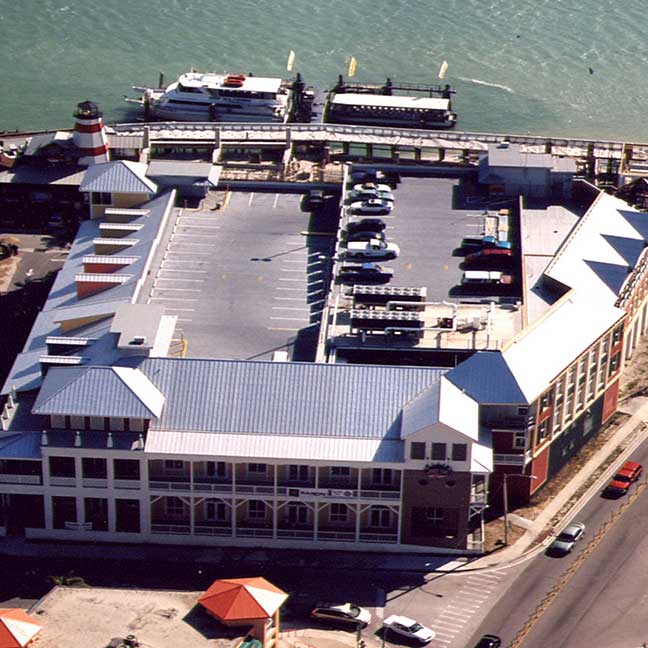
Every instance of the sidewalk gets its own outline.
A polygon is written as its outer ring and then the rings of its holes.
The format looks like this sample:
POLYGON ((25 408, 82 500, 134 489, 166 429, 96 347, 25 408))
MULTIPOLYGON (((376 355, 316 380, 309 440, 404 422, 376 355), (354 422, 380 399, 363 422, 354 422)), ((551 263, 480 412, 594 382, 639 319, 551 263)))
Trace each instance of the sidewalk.
POLYGON ((516 560, 536 546, 551 537, 554 531, 568 523, 594 492, 601 489, 605 483, 626 457, 648 438, 648 397, 635 397, 620 405, 619 411, 631 415, 610 438, 590 459, 572 479, 532 522, 523 535, 513 544, 489 556, 485 556, 462 567, 458 567, 456 571, 471 570, 503 566, 516 560), (622 453, 605 468, 601 468, 615 450, 623 445, 622 453))

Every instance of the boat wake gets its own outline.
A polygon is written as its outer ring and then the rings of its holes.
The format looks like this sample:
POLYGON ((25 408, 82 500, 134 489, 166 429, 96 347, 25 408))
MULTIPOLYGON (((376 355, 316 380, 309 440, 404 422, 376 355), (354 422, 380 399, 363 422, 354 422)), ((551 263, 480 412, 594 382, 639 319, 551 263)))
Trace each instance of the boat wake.
POLYGON ((471 79, 462 77, 458 77, 460 80, 476 84, 495 88, 503 90, 512 94, 514 94, 514 92, 510 87, 496 83, 492 83, 477 79, 471 79))

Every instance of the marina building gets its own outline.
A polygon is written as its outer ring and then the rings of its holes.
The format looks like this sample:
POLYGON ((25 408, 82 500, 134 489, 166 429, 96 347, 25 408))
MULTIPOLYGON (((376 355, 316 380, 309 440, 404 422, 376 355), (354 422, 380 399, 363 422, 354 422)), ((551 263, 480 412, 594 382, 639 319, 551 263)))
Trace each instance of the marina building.
MULTIPOLYGON (((349 286, 338 279, 343 258, 340 231, 348 222, 347 196, 351 175, 369 167, 347 165, 362 131, 329 126, 319 133, 276 125, 227 132, 198 124, 191 127, 114 126, 108 134, 112 161, 77 167, 74 198, 84 215, 64 265, 1 391, 5 399, 0 436, 0 534, 22 533, 29 538, 104 542, 334 548, 365 550, 479 552, 483 547, 483 514, 507 473, 511 497, 523 501, 543 487, 616 411, 620 374, 647 327, 646 263, 647 214, 594 186, 583 173, 592 165, 560 156, 537 143, 523 150, 526 169, 540 169, 525 193, 513 155, 500 162, 484 142, 477 161, 454 159, 451 148, 433 161, 414 159, 440 143, 433 132, 415 155, 371 162, 394 181, 398 214, 389 223, 407 258, 394 260, 395 286, 349 286), (454 230, 446 241, 442 227, 459 217, 511 244, 511 284, 459 286, 461 257, 451 256, 454 230), (262 338, 254 317, 270 307, 269 292, 297 281, 304 274, 307 316, 285 344, 288 317, 275 319, 262 338), (316 187, 329 193, 322 217, 301 212, 295 195, 316 187), (207 249, 183 252, 177 236, 185 231, 207 249), (172 305, 164 283, 180 275, 180 305, 172 305), (434 238, 445 248, 442 271, 427 243, 434 238), (310 362, 296 353, 304 339, 315 348, 310 362), (270 361, 276 348, 291 350, 291 362, 270 361), (172 157, 197 145, 201 161, 172 157), (294 237, 273 248, 284 222, 294 237), (263 157, 288 140, 287 155, 263 157), (201 325, 186 314, 208 309, 201 325), (239 160, 229 165, 224 141, 239 160), (565 191, 554 197, 556 172, 565 191), (456 199, 469 185, 475 188, 467 200, 456 199), (183 187, 195 187, 196 194, 179 198, 183 187), (250 227, 235 239, 233 227, 250 227)), ((374 156, 397 145, 367 132, 374 156)), ((18 164, 0 178, 7 185, 24 172, 18 164)), ((35 180, 37 165, 25 160, 35 180)))

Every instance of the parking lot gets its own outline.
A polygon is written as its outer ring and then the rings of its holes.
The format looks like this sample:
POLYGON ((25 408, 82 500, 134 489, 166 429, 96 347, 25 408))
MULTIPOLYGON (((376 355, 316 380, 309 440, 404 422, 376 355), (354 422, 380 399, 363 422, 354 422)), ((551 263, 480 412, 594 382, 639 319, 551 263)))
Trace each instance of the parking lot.
POLYGON ((219 210, 202 210, 176 209, 167 228, 166 238, 157 254, 145 292, 146 302, 164 305, 167 313, 178 317, 177 332, 186 340, 188 356, 233 359, 271 359, 274 351, 286 351, 292 360, 312 360, 324 302, 337 217, 332 199, 325 210, 314 216, 301 210, 299 193, 231 193, 219 210))
POLYGON ((388 261, 377 261, 380 265, 393 268, 394 273, 390 286, 426 287, 428 301, 460 300, 488 293, 483 287, 468 291, 461 284, 462 274, 465 268, 465 253, 460 248, 462 239, 482 236, 485 232, 486 218, 495 219, 501 203, 491 204, 485 199, 476 195, 470 195, 470 184, 458 178, 402 176, 394 192, 394 209, 388 216, 378 216, 386 222, 385 236, 388 241, 395 243, 401 248, 398 258, 388 261))

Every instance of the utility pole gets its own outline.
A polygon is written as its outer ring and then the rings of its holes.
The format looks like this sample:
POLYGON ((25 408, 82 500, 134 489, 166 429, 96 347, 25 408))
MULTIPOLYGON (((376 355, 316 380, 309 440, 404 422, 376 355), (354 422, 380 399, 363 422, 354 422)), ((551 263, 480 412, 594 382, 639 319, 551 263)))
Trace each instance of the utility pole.
POLYGON ((507 474, 506 471, 503 475, 503 492, 504 514, 504 546, 508 546, 508 501, 507 478, 507 474))

